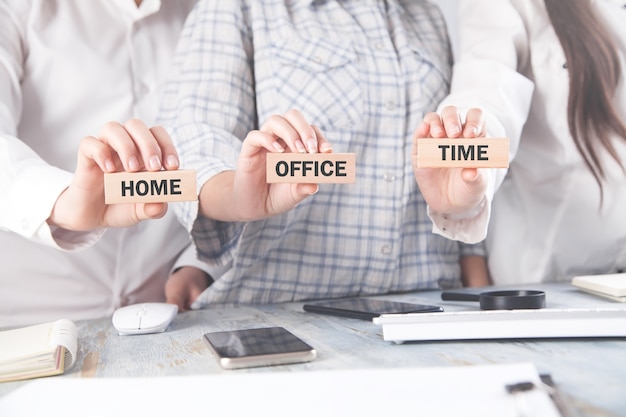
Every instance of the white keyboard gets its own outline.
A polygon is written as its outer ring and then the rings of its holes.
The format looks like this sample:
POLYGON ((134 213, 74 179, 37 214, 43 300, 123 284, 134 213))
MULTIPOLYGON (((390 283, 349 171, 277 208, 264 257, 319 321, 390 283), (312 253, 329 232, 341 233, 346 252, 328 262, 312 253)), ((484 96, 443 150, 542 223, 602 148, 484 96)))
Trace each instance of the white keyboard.
POLYGON ((382 326, 384 340, 397 342, 410 341, 493 339, 526 338, 626 337, 626 308, 614 309, 595 308, 591 309, 556 309, 475 311, 381 315, 372 321, 382 326))

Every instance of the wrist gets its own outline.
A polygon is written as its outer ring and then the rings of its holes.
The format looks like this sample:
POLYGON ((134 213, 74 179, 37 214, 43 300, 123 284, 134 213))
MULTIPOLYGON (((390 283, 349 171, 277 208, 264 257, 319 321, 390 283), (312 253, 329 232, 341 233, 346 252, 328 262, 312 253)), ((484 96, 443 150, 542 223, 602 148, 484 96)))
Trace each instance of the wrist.
POLYGON ((472 219, 477 217, 483 210, 485 206, 486 202, 486 196, 483 196, 479 203, 472 208, 461 211, 450 213, 442 213, 442 216, 447 219, 453 221, 459 221, 472 219))
POLYGON ((224 171, 212 177, 204 183, 200 190, 199 197, 199 214, 204 217, 215 220, 222 221, 240 221, 239 211, 237 205, 233 203, 234 197, 234 181, 235 171, 224 171))

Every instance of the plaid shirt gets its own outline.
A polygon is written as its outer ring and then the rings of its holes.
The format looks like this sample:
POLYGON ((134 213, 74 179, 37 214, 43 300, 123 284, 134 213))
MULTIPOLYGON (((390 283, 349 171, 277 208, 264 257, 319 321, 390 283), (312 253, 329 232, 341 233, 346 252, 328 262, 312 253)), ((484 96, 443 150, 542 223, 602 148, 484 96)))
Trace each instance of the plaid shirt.
POLYGON ((197 217, 197 203, 176 204, 177 214, 192 232, 200 258, 214 265, 232 262, 232 267, 201 295, 199 304, 265 303, 376 294, 455 286, 460 284, 459 258, 462 251, 482 253, 480 247, 467 247, 433 234, 425 203, 417 187, 410 161, 413 132, 427 111, 433 111, 449 90, 451 54, 442 16, 436 6, 417 0, 358 1, 264 0, 200 1, 184 29, 175 64, 175 76, 166 88, 160 121, 174 137, 185 168, 197 169, 199 185, 220 172, 234 169, 243 138, 272 115, 298 109, 311 124, 318 125, 337 152, 356 152, 357 184, 322 184, 319 191, 286 214, 248 223, 225 223, 197 217))

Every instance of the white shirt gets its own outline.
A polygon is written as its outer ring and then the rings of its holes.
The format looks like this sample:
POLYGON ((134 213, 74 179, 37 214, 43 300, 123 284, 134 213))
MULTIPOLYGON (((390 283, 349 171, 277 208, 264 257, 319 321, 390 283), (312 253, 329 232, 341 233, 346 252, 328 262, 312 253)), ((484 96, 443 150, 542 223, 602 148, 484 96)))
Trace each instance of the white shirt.
MULTIPOLYGON (((503 172, 490 171, 489 203, 477 217, 458 220, 444 219, 440 214, 431 213, 436 224, 434 231, 450 237, 472 242, 483 238, 489 221, 487 240, 490 270, 495 284, 568 280, 579 274, 611 273, 626 267, 626 176, 608 155, 602 154, 608 179, 604 186, 604 200, 601 207, 599 188, 576 148, 569 132, 566 115, 569 80, 564 53, 552 28, 542 0, 460 0, 458 17, 460 44, 458 61, 455 66, 450 96, 439 106, 456 105, 462 109, 481 107, 486 111, 488 132, 491 137, 510 137, 512 164, 506 178, 496 193, 503 172)), ((593 6, 617 43, 622 69, 622 80, 614 97, 622 120, 626 121, 626 86, 623 78, 626 73, 626 0, 595 0, 593 6)), ((626 162, 626 145, 622 139, 615 142, 620 161, 626 162)))
MULTIPOLYGON (((171 213, 164 219, 142 223, 134 228, 110 230, 94 245, 100 235, 92 233, 53 233, 46 220, 59 194, 69 185, 74 169, 79 142, 85 135, 96 135, 107 121, 124 122, 136 116, 151 124, 156 116, 159 91, 166 78, 183 22, 196 0, 144 0, 139 9, 132 0, 4 0, 0 7, 0 187, 0 326, 14 326, 57 318, 84 319, 108 315, 121 305, 143 301, 164 300, 163 287, 176 256, 189 245, 189 236, 171 213)), ((192 252, 188 263, 196 262, 192 252)))

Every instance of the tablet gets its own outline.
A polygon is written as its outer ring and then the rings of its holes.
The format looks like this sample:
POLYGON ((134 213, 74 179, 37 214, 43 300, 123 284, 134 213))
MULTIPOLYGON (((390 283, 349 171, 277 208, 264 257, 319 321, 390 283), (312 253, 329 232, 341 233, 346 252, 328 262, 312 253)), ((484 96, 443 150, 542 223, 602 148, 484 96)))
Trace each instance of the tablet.
POLYGON ((352 298, 350 299, 340 299, 314 303, 308 303, 303 305, 303 309, 308 312, 318 313, 365 320, 371 321, 374 318, 384 314, 423 313, 444 312, 443 307, 435 305, 429 305, 383 300, 371 298, 352 298))

